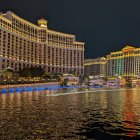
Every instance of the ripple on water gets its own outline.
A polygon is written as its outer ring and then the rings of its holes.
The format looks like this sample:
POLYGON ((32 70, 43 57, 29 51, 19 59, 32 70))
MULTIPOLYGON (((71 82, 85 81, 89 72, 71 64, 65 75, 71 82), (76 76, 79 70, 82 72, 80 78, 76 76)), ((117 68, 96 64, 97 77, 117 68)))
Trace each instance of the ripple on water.
POLYGON ((30 92, 7 94, 0 94, 0 140, 25 139, 29 140, 40 139, 104 139, 139 139, 140 133, 140 97, 139 90, 116 89, 87 89, 85 92, 84 89, 70 90, 64 90, 58 91, 50 91, 30 92))

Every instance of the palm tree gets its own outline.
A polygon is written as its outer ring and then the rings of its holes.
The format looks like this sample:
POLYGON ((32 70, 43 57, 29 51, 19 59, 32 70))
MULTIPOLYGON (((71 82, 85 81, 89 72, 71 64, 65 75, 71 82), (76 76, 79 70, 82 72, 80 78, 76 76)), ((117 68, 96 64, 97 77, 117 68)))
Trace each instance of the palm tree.
POLYGON ((0 72, 1 83, 3 83, 5 78, 5 72, 6 71, 2 70, 0 72))
POLYGON ((57 74, 53 74, 52 77, 53 79, 57 79, 55 80, 59 82, 61 80, 62 74, 60 73, 55 73, 57 74))
MULTIPOLYGON (((10 67, 6 68, 8 69, 2 70, 0 72, 0 77, 1 75, 2 79, 6 79, 6 84, 10 84, 9 83, 9 80, 14 76, 14 72, 12 68, 10 67)), ((9 86, 10 85, 8 85, 8 86, 9 86)))

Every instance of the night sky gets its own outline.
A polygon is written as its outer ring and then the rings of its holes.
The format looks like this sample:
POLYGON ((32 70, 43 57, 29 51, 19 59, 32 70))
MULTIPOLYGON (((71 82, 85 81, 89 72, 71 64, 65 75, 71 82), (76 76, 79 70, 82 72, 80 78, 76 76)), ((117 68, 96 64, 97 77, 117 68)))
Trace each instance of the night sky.
POLYGON ((79 41, 83 41, 86 43, 85 48, 85 58, 94 58, 104 56, 112 51, 117 51, 121 49, 127 44, 133 46, 140 47, 140 0, 0 0, 0 11, 2 12, 9 11, 13 12, 19 16, 31 22, 36 23, 39 18, 43 17, 49 21, 48 25, 49 29, 55 30, 76 35, 76 39, 79 41))

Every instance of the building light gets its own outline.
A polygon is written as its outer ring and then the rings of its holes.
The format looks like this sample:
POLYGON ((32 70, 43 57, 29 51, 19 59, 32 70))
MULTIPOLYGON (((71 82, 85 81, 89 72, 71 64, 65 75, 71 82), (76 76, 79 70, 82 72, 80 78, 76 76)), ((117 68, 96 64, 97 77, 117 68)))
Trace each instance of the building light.
MULTIPOLYGON (((10 41, 7 43, 12 43, 10 48, 10 50, 6 48, 4 54, 4 55, 7 54, 4 57, 2 53, 0 56, 4 58, 5 58, 9 57, 8 61, 9 60, 21 61, 24 63, 38 64, 38 65, 42 64, 49 66, 55 66, 69 68, 74 68, 77 59, 80 59, 79 55, 75 55, 76 59, 73 60, 75 61, 69 64, 73 66, 68 66, 69 63, 67 59, 66 59, 67 55, 71 53, 71 51, 76 50, 79 52, 84 45, 84 43, 78 42, 76 40, 74 35, 53 31, 47 28, 47 24, 48 24, 47 20, 43 19, 38 20, 38 25, 35 25, 17 16, 14 13, 10 14, 11 18, 13 18, 14 16, 15 21, 13 21, 14 23, 17 21, 27 27, 28 30, 23 29, 18 31, 17 29, 20 24, 18 25, 8 27, 3 24, 3 26, 2 30, 6 31, 6 34, 10 33, 17 39, 12 39, 12 42, 10 41), (61 61, 58 65, 48 64, 48 63, 53 62, 53 59, 57 59, 55 60, 61 61), (53 55, 52 54, 52 48, 57 49, 59 54, 53 55), (50 48, 50 50, 45 52, 45 48, 50 48), (47 61, 49 60, 47 64, 46 61, 47 54, 49 57, 47 61), (60 49, 63 50, 60 55, 60 49), (9 56, 9 52, 13 54, 9 56), (22 42, 20 43, 21 40, 23 40, 23 44, 22 42), (56 39, 54 41, 54 35, 56 39), (13 58, 11 56, 15 55, 13 58), (42 54, 43 56, 44 54, 44 60, 43 58, 42 54), (63 59, 59 57, 61 57, 62 55, 63 59), (20 44, 20 45, 17 44, 21 43, 20 44)), ((6 24, 9 22, 11 23, 11 21, 7 19, 6 24)), ((5 17, 8 14, 9 17, 8 13, 5 13, 5 17)), ((20 63, 21 62, 16 62, 18 67, 18 63, 20 63)), ((65 69, 65 72, 68 71, 68 69, 65 69)), ((3 15, 0 18, 4 18, 3 15)), ((71 56, 68 59, 72 59, 71 56)), ((84 62, 80 62, 78 63, 82 63, 84 62)), ((4 40, 1 38, 0 38, 0 39, 4 40)))

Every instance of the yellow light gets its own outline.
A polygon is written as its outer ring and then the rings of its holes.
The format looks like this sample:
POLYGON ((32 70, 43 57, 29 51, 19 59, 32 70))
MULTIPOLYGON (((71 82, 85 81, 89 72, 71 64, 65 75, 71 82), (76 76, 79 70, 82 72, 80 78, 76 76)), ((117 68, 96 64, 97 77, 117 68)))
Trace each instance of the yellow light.
POLYGON ((41 27, 47 27, 47 20, 46 20, 42 18, 43 19, 39 19, 38 21, 38 25, 41 27))

